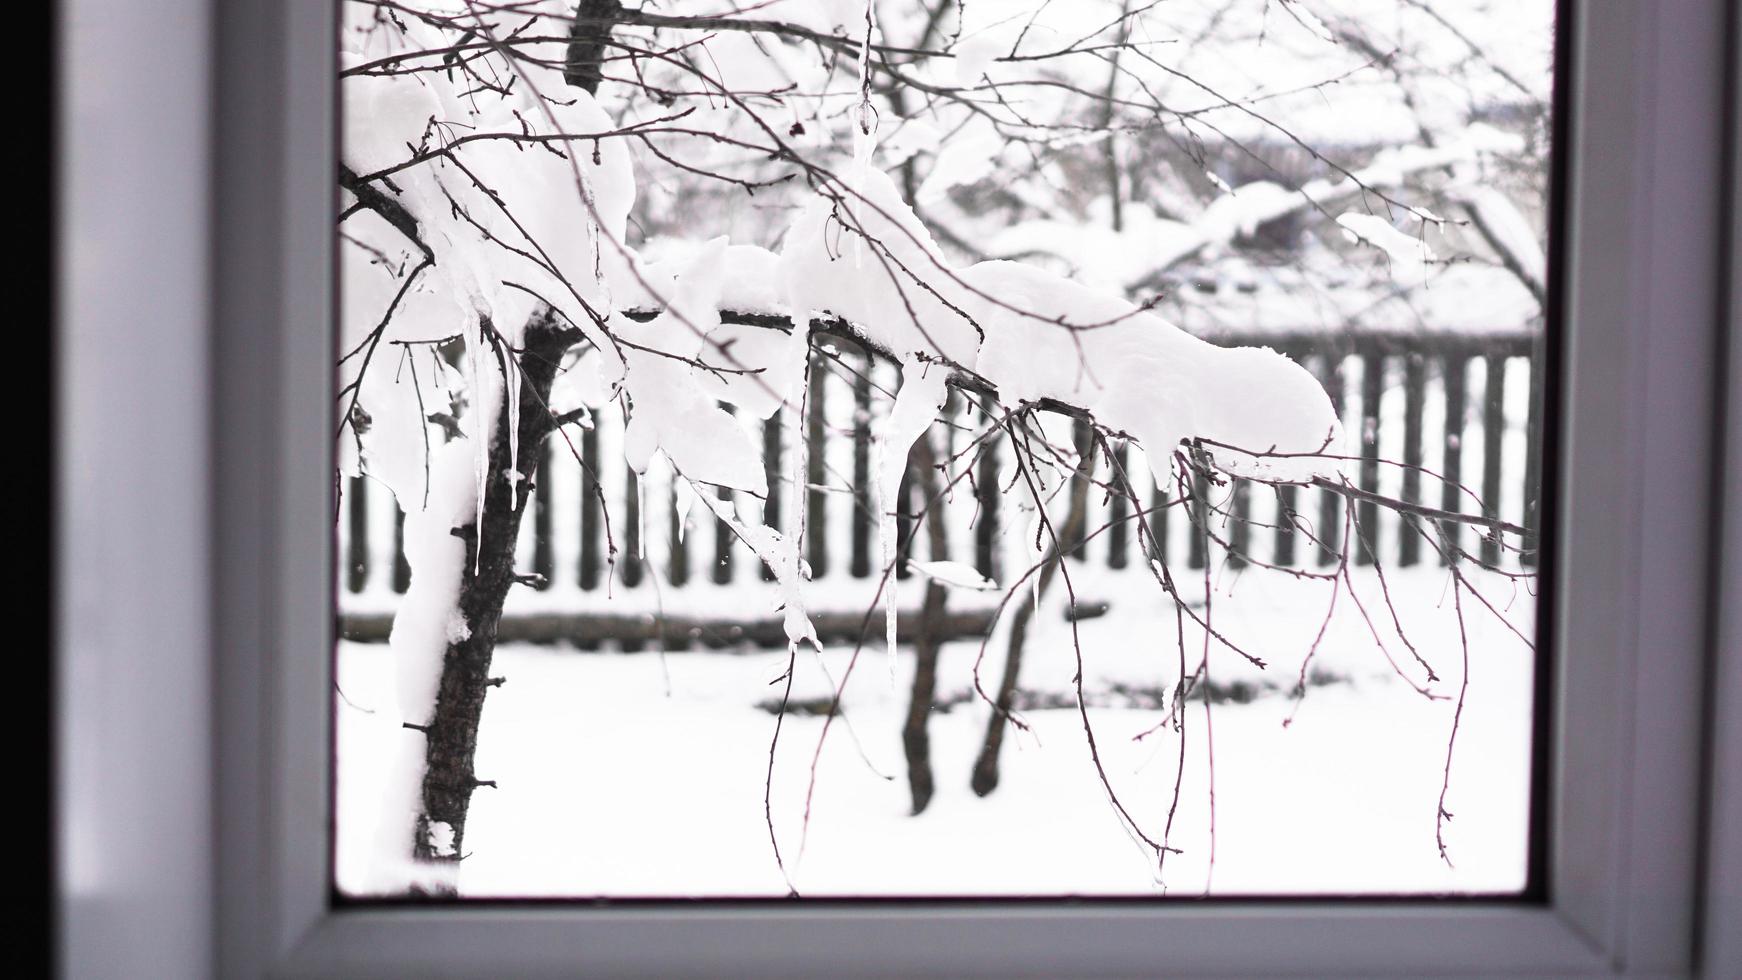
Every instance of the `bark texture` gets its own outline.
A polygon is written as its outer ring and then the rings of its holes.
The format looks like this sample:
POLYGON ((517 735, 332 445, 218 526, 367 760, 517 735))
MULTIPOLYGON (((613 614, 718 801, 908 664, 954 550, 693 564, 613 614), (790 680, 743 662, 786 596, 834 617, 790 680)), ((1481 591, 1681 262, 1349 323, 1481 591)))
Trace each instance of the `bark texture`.
POLYGON ((602 67, 612 30, 625 13, 619 0, 581 0, 576 5, 565 62, 564 79, 569 84, 594 95, 603 80, 602 67))
POLYGON ((422 787, 422 811, 415 828, 414 857, 425 862, 456 862, 464 858, 464 833, 473 791, 492 782, 476 778, 474 767, 479 722, 491 682, 490 671, 504 599, 515 582, 514 551, 521 523, 537 474, 541 446, 553 423, 546 404, 562 353, 576 341, 576 332, 558 326, 555 315, 547 309, 535 315, 525 332, 523 353, 518 357, 520 389, 518 418, 509 418, 509 400, 504 397, 489 452, 489 474, 482 512, 482 527, 470 523, 452 531, 467 542, 467 558, 458 605, 469 632, 464 640, 451 643, 445 651, 434 712, 426 732, 426 767, 422 787), (509 425, 518 426, 518 459, 510 460, 509 425))

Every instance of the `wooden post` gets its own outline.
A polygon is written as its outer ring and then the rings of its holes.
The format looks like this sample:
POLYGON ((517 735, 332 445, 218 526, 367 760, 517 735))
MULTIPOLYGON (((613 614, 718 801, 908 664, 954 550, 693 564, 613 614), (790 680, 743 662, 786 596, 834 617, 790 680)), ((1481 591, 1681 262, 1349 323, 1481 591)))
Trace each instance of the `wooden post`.
MULTIPOLYGON (((1321 490, 1318 523, 1315 533, 1320 543, 1318 561, 1319 566, 1335 565, 1341 558, 1341 498, 1335 493, 1321 490)), ((1334 410, 1340 420, 1344 418, 1344 387, 1342 370, 1343 354, 1335 351, 1326 351, 1320 362, 1320 380, 1332 402, 1334 410)))
POLYGON ((812 354, 809 372, 806 443, 806 479, 810 486, 807 495, 806 545, 808 561, 814 578, 820 579, 827 574, 829 566, 827 523, 827 494, 819 488, 827 485, 826 452, 827 435, 825 409, 827 371, 822 367, 823 357, 812 354))
POLYGON ((404 594, 409 587, 411 573, 410 566, 405 554, 404 521, 404 511, 395 507, 394 560, 392 574, 392 588, 395 593, 404 594))
MULTIPOLYGON (((1486 368, 1483 418, 1484 454, 1482 492, 1485 516, 1499 517, 1502 472, 1506 373, 1508 358, 1503 354, 1488 354, 1484 358, 1486 368)), ((1502 553, 1496 532, 1483 532, 1479 553, 1484 564, 1497 564, 1502 553)))
POLYGON ((367 477, 359 476, 345 480, 346 491, 345 500, 348 534, 345 566, 347 591, 354 593, 362 592, 368 579, 369 563, 367 477))
POLYGON ((996 581, 999 573, 996 544, 999 528, 999 491, 1000 479, 998 451, 1003 436, 992 436, 982 445, 975 476, 977 503, 975 531, 975 568, 981 575, 996 581))
MULTIPOLYGON (((1156 553, 1151 557, 1166 564, 1170 562, 1168 533, 1170 515, 1173 509, 1167 505, 1171 497, 1171 487, 1167 488, 1157 486, 1152 488, 1150 495, 1151 511, 1147 520, 1150 535, 1153 540, 1156 553)), ((1145 447, 1145 453, 1155 451, 1145 447)))
POLYGON ((577 575, 579 587, 583 590, 592 590, 598 587, 602 565, 601 542, 602 509, 600 475, 601 457, 597 427, 584 430, 581 437, 581 511, 580 528, 581 546, 577 575))
MULTIPOLYGON (((1444 435, 1444 460, 1441 470, 1443 481, 1441 509, 1460 513, 1466 505, 1460 486, 1462 478, 1462 442, 1467 406, 1467 374, 1468 356, 1459 350, 1445 354, 1444 365, 1445 412, 1444 435)), ((1461 539, 1460 525, 1452 522, 1440 522, 1439 535, 1442 541, 1442 565, 1457 562, 1461 539)))
POLYGON ((1296 509, 1297 492, 1294 486, 1276 487, 1277 510, 1276 525, 1274 530, 1273 563, 1285 567, 1292 567, 1296 561, 1296 535, 1293 522, 1296 509))
MULTIPOLYGON (((716 584, 727 584, 732 580, 734 569, 733 547, 735 540, 734 532, 723 522, 714 520, 714 560, 711 572, 711 580, 716 584)), ((729 509, 732 505, 733 497, 732 491, 723 487, 716 490, 718 499, 727 503, 729 509)))
MULTIPOLYGON (((1080 459, 1089 459, 1093 454, 1092 431, 1087 422, 1080 420, 1073 421, 1072 427, 1074 447, 1080 459)), ((1083 527, 1079 528, 1076 536, 1066 543, 1068 547, 1068 557, 1077 562, 1085 562, 1088 554, 1085 538, 1089 528, 1086 519, 1083 527)), ((1088 493, 1092 489, 1093 468, 1080 468, 1069 478, 1073 481, 1072 494, 1075 495, 1078 489, 1075 484, 1080 482, 1084 493, 1088 493)))
POLYGON ((624 544, 621 560, 621 579, 624 585, 632 588, 638 585, 642 578, 642 566, 640 555, 642 548, 641 534, 642 530, 640 508, 641 504, 639 490, 640 478, 633 468, 624 466, 624 496, 622 537, 624 544))
MULTIPOLYGON (((1297 506, 1297 489, 1293 486, 1281 486, 1276 488, 1277 512, 1274 531, 1272 560, 1274 564, 1285 567, 1293 566, 1296 560, 1296 532, 1292 517, 1297 506)), ((1276 348, 1282 353, 1299 363, 1303 361, 1303 349, 1297 344, 1284 344, 1276 348)))
POLYGON ((668 576, 672 586, 681 586, 688 582, 690 572, 688 556, 688 546, 684 538, 682 523, 684 519, 679 510, 676 484, 674 483, 669 492, 670 505, 669 510, 670 517, 668 530, 669 540, 669 555, 668 576))
POLYGON ((1540 546, 1540 504, 1542 493, 1542 437, 1546 414, 1544 377, 1546 368, 1544 336, 1538 336, 1532 343, 1526 368, 1529 373, 1529 403, 1526 427, 1526 451, 1522 498, 1524 511, 1522 523, 1525 529, 1521 544, 1520 563, 1527 568, 1535 568, 1539 562, 1538 550, 1540 546))
MULTIPOLYGON (((683 536, 682 519, 679 513, 676 479, 668 485, 661 499, 666 516, 666 534, 668 542, 667 559, 668 580, 673 587, 681 587, 688 582, 690 573, 687 544, 683 536)), ((693 634, 680 627, 669 625, 669 621, 662 616, 657 629, 658 649, 667 652, 691 649, 694 641, 693 634)))
POLYGON ((1247 481, 1235 478, 1231 482, 1230 517, 1227 540, 1229 545, 1227 561, 1231 568, 1241 568, 1247 565, 1247 556, 1250 546, 1250 517, 1249 486, 1247 481))
MULTIPOLYGON (((782 450, 782 431, 778 412, 763 422, 763 450, 765 465, 765 480, 767 491, 763 511, 763 524, 771 528, 781 528, 782 481, 783 471, 781 464, 782 450)), ((763 581, 773 581, 775 577, 771 569, 764 563, 760 564, 763 581)))
POLYGON ((872 570, 871 541, 873 523, 869 490, 871 479, 870 457, 871 437, 872 373, 875 363, 868 352, 857 361, 858 371, 853 384, 855 412, 853 422, 853 473, 854 505, 851 510, 849 573, 854 578, 868 578, 872 570))
MULTIPOLYGON (((1418 351, 1412 351, 1404 356, 1405 424, 1401 499, 1414 505, 1421 502, 1421 467, 1424 461, 1423 436, 1423 417, 1425 397, 1425 375, 1423 355, 1418 351)), ((1418 563, 1421 538, 1415 531, 1414 518, 1399 514, 1398 543, 1398 561, 1401 566, 1410 566, 1418 563)))
MULTIPOLYGON (((1361 489, 1378 492, 1378 460, 1379 410, 1384 388, 1385 356, 1377 351, 1368 351, 1362 358, 1361 405, 1362 411, 1360 481, 1361 489)), ((1363 500, 1357 507, 1358 527, 1355 534, 1356 560, 1357 565, 1373 565, 1377 558, 1380 534, 1377 503, 1363 500)))
POLYGON ((1129 499, 1130 483, 1126 471, 1128 456, 1127 446, 1121 444, 1114 448, 1111 476, 1115 490, 1109 502, 1107 535, 1108 541, 1108 567, 1112 569, 1122 569, 1128 566, 1130 527, 1127 519, 1130 515, 1129 499))
MULTIPOLYGON (((641 556, 644 547, 642 501, 640 492, 641 477, 633 468, 624 465, 623 550, 621 556, 621 580, 626 588, 634 588, 641 583, 644 572, 644 563, 641 556)), ((620 640, 623 652, 635 652, 644 648, 644 640, 627 638, 620 640)))
POLYGON ((1192 473, 1191 499, 1189 505, 1191 512, 1188 552, 1188 569, 1203 569, 1209 560, 1202 528, 1208 527, 1211 516, 1208 501, 1210 485, 1203 471, 1194 467, 1192 473))

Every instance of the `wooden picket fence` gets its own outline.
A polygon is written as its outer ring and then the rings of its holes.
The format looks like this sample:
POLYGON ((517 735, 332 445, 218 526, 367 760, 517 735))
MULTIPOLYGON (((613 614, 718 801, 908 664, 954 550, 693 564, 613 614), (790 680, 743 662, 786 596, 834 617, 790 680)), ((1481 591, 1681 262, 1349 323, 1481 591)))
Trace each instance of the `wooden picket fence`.
MULTIPOLYGON (((1198 485, 1196 522, 1150 483, 1140 446, 1120 446, 1097 466, 1097 481, 1119 487, 1124 472, 1150 511, 1144 518, 1169 563, 1200 570, 1208 563, 1237 568, 1254 561, 1293 568, 1334 563, 1346 525, 1360 528, 1354 560, 1400 566, 1446 561, 1453 542, 1482 562, 1513 567, 1533 565, 1542 449, 1540 335, 1521 332, 1306 334, 1208 337, 1224 345, 1263 344, 1294 358, 1322 379, 1345 424, 1348 477, 1359 487, 1430 507, 1502 518, 1527 528, 1523 540, 1500 541, 1474 529, 1447 525, 1422 535, 1418 522, 1362 500, 1345 516, 1346 499, 1320 489, 1198 485)), ((538 640, 579 637, 670 645, 697 638, 714 643, 780 644, 777 618, 761 612, 755 593, 769 591, 768 574, 729 529, 697 502, 686 519, 669 479, 656 473, 638 479, 623 461, 621 413, 611 405, 594 412, 594 427, 549 439, 519 553, 536 597, 512 600, 503 620, 503 638, 538 640)), ((767 499, 719 491, 741 514, 780 527, 794 500, 783 462, 802 436, 808 449, 805 481, 806 557, 822 597, 819 615, 837 635, 857 631, 882 575, 871 486, 873 420, 887 409, 896 374, 841 340, 818 353, 800 433, 787 432, 780 418, 745 423, 761 441, 769 472, 767 499)), ((346 636, 383 639, 395 596, 408 586, 398 510, 380 486, 360 478, 345 482, 339 525, 339 605, 346 636)), ((1006 493, 1016 471, 1001 438, 945 494, 951 554, 996 581, 1024 560, 1006 493)), ((1086 528, 1092 536, 1069 553, 1082 567, 1147 575, 1128 497, 1096 488, 1086 528)), ((989 419, 957 395, 945 411, 940 448, 953 456, 983 436, 989 419)), ((910 480, 900 493, 898 574, 905 579, 921 503, 910 480)), ((971 606, 949 630, 972 633, 990 622, 971 606)))

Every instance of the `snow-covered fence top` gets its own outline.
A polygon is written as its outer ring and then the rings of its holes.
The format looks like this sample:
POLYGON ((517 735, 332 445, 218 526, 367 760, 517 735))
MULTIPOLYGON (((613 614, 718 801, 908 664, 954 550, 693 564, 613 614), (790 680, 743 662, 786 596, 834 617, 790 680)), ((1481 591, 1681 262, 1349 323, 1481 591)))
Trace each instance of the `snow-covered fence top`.
MULTIPOLYGON (((638 477, 623 461, 623 419, 616 405, 596 406, 591 430, 551 437, 520 543, 519 564, 531 584, 510 597, 502 627, 506 638, 620 643, 785 645, 768 572, 729 529, 683 499, 666 470, 638 477)), ((1355 486, 1430 509, 1474 513, 1478 494, 1485 513, 1527 528, 1522 554, 1506 553, 1477 528, 1440 527, 1483 562, 1532 564, 1539 476, 1540 335, 1527 332, 1342 334, 1215 335, 1218 344, 1264 343, 1295 359, 1323 381, 1361 458, 1348 467, 1355 486)), ((871 488, 872 421, 889 410, 898 370, 831 339, 817 353, 802 436, 809 446, 803 501, 810 529, 805 554, 813 575, 812 615, 824 637, 856 638, 881 617, 866 619, 881 571, 871 488)), ((1221 488, 1200 485, 1195 513, 1159 506, 1165 498, 1146 482, 1132 482, 1170 565, 1238 571, 1253 562, 1292 567, 1328 566, 1343 543, 1345 497, 1318 489, 1263 487, 1236 480, 1221 488)), ((345 481, 339 530, 339 607, 347 636, 382 640, 407 579, 398 511, 387 493, 360 477, 345 481)), ((946 495, 951 557, 995 582, 1019 574, 1027 562, 997 489, 1014 477, 1003 443, 976 461, 973 476, 946 495)), ((1086 539, 1070 552, 1086 582, 1145 570, 1128 498, 1099 489, 1092 492, 1086 539)), ((1417 519, 1358 500, 1356 560, 1409 564, 1445 560, 1403 522, 1417 519)), ((773 525, 795 501, 781 463, 798 438, 776 417, 745 423, 762 444, 768 471, 766 500, 719 491, 741 514, 773 525)), ((900 576, 912 576, 908 562, 931 559, 914 518, 923 504, 909 479, 899 495, 900 576)), ((988 420, 958 398, 933 436, 950 456, 984 430, 988 420)), ((944 629, 960 636, 985 630, 997 593, 965 593, 944 629)), ((1140 446, 1128 444, 1098 463, 1097 480, 1148 471, 1140 446)))

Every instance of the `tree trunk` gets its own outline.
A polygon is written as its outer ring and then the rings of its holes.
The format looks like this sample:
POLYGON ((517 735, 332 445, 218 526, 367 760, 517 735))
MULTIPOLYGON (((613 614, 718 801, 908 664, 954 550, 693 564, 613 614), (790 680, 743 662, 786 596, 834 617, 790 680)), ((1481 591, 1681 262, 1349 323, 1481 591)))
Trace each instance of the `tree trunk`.
POLYGON ((1082 454, 1072 485, 1068 513, 1063 527, 1055 527, 1055 539, 1045 558, 1037 587, 1015 612, 1008 640, 1005 667, 981 751, 976 761, 971 778, 971 787, 976 795, 984 797, 996 788, 1000 780, 999 757, 1005 728, 1014 701, 1028 628, 1039 598, 1044 596, 1061 561, 1071 550, 1076 539, 1083 535, 1094 463, 1093 441, 1082 454))
MULTIPOLYGON (((907 716, 903 731, 903 745, 908 768, 912 813, 917 815, 926 808, 933 794, 934 782, 930 759, 927 723, 935 698, 937 661, 941 644, 947 589, 937 581, 928 579, 917 632, 914 639, 915 667, 907 716)), ((938 485, 935 454, 928 435, 922 435, 915 445, 908 465, 925 501, 925 516, 930 561, 949 560, 946 520, 938 485)))
MULTIPOLYGON (((490 672, 502 610, 509 588, 517 582, 514 562, 521 521, 537 475, 543 444, 554 425, 547 405, 562 354, 579 340, 576 330, 560 326, 553 309, 536 311, 526 329, 515 372, 519 379, 518 418, 509 418, 510 399, 503 397, 488 455, 488 478, 478 522, 453 529, 466 543, 468 552, 457 605, 466 627, 464 639, 449 644, 444 654, 433 715, 426 730, 425 769, 421 789, 421 811, 414 826, 413 857, 420 862, 457 863, 465 857, 464 836, 472 793, 480 786, 494 786, 494 781, 478 779, 474 768, 478 729, 486 696, 493 684, 490 672), (517 427, 518 458, 510 459, 509 425, 517 427), (512 469, 518 479, 502 478, 512 469)), ((594 94, 603 79, 602 64, 613 27, 624 11, 619 0, 578 0, 563 74, 567 83, 594 94)))
POLYGON ((482 507, 482 528, 470 523, 452 531, 468 543, 458 607, 468 631, 465 639, 450 643, 445 651, 432 720, 424 733, 427 741, 421 795, 421 812, 416 821, 413 856, 423 863, 457 862, 465 856, 464 835, 471 797, 477 786, 494 784, 476 779, 474 766, 478 729, 486 695, 492 685, 489 673, 505 597, 516 580, 514 553, 522 519, 538 468, 541 444, 553 428, 547 401, 562 353, 576 341, 575 331, 560 328, 552 311, 547 309, 535 315, 525 332, 523 354, 518 358, 519 418, 509 419, 509 399, 504 397, 489 451, 489 478, 482 507), (510 462, 509 424, 518 426, 518 458, 510 462), (511 467, 519 479, 504 478, 511 467))
POLYGON ((565 58, 564 79, 569 84, 594 95, 603 79, 602 69, 611 34, 617 20, 621 18, 623 10, 620 0, 579 0, 575 8, 569 43, 565 58))

